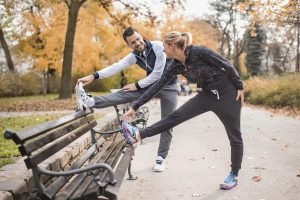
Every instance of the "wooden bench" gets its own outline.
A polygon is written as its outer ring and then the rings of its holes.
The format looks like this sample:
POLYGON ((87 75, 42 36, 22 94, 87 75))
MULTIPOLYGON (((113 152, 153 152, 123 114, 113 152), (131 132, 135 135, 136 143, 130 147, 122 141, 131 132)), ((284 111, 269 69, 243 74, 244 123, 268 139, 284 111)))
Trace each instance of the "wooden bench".
MULTIPOLYGON (((24 161, 27 168, 32 170, 35 191, 29 191, 31 194, 31 199, 53 199, 57 200, 76 199, 117 199, 117 194, 127 169, 128 169, 129 177, 133 177, 130 170, 131 162, 134 151, 134 147, 127 144, 120 132, 120 115, 128 109, 128 105, 116 106, 117 116, 115 130, 95 130, 97 124, 92 111, 82 111, 62 117, 58 119, 43 123, 39 125, 16 132, 11 130, 5 130, 4 135, 5 139, 12 139, 18 146, 21 155, 25 157, 24 161), (70 159, 71 161, 68 166, 57 170, 43 167, 43 161, 56 154, 61 150, 77 139, 86 134, 90 135, 90 143, 79 156, 75 156, 70 159)), ((135 124, 145 126, 148 118, 148 113, 142 113, 141 111, 136 114, 141 116, 132 122, 135 124)))

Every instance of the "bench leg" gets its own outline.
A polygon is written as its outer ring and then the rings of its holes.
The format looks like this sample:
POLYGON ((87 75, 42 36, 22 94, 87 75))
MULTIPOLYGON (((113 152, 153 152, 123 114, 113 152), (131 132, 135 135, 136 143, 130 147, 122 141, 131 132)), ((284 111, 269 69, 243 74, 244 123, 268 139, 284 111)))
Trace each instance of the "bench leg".
MULTIPOLYGON (((127 180, 137 180, 137 177, 133 177, 131 170, 131 163, 130 161, 128 168, 128 174, 129 176, 127 180)), ((132 158, 131 159, 132 161, 132 158)))

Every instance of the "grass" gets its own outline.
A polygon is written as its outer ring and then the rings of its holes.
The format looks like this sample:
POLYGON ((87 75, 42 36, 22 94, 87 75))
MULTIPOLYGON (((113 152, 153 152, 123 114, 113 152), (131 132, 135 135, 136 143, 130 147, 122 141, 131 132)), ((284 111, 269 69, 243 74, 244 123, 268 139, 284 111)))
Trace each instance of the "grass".
POLYGON ((2 118, 0 118, 0 134, 1 132, 0 141, 0 167, 1 167, 6 164, 13 163, 12 157, 15 157, 20 156, 19 152, 16 145, 15 145, 13 141, 4 139, 3 134, 4 129, 9 129, 17 131, 22 129, 25 128, 33 126, 47 121, 55 119, 63 115, 64 114, 47 114, 45 115, 34 115, 22 117, 2 118))
MULTIPOLYGON (((42 100, 46 99, 49 100, 53 100, 58 99, 59 95, 60 94, 47 94, 45 95, 38 95, 26 96, 10 97, 1 97, 0 99, 0 103, 11 102, 17 101, 30 100, 42 100)), ((91 94, 93 96, 97 95, 101 95, 109 93, 110 92, 91 92, 88 94, 91 94)))

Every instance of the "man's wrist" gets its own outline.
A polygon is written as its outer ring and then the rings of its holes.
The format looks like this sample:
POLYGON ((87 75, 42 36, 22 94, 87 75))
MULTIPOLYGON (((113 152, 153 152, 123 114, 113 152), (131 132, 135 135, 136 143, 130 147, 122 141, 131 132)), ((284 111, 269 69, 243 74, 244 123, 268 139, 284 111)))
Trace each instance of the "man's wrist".
POLYGON ((94 81, 96 79, 99 79, 99 75, 98 72, 93 73, 92 76, 94 77, 94 81))
POLYGON ((135 84, 135 85, 137 89, 138 90, 142 89, 138 83, 137 81, 135 84))

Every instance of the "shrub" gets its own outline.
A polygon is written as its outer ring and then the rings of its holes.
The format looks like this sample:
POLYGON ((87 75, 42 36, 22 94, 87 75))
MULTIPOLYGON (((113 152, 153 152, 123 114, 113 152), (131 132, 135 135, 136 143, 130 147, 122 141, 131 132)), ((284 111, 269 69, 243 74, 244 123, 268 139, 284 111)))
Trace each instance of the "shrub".
POLYGON ((21 96, 39 94, 41 93, 43 88, 42 79, 39 75, 39 74, 35 72, 33 72, 22 75, 11 73, 6 73, 0 74, 0 97, 17 96, 21 96))
POLYGON ((254 104, 270 106, 270 107, 275 108, 287 107, 300 109, 300 74, 289 74, 275 78, 253 77, 246 81, 245 86, 245 98, 247 102, 254 104))

